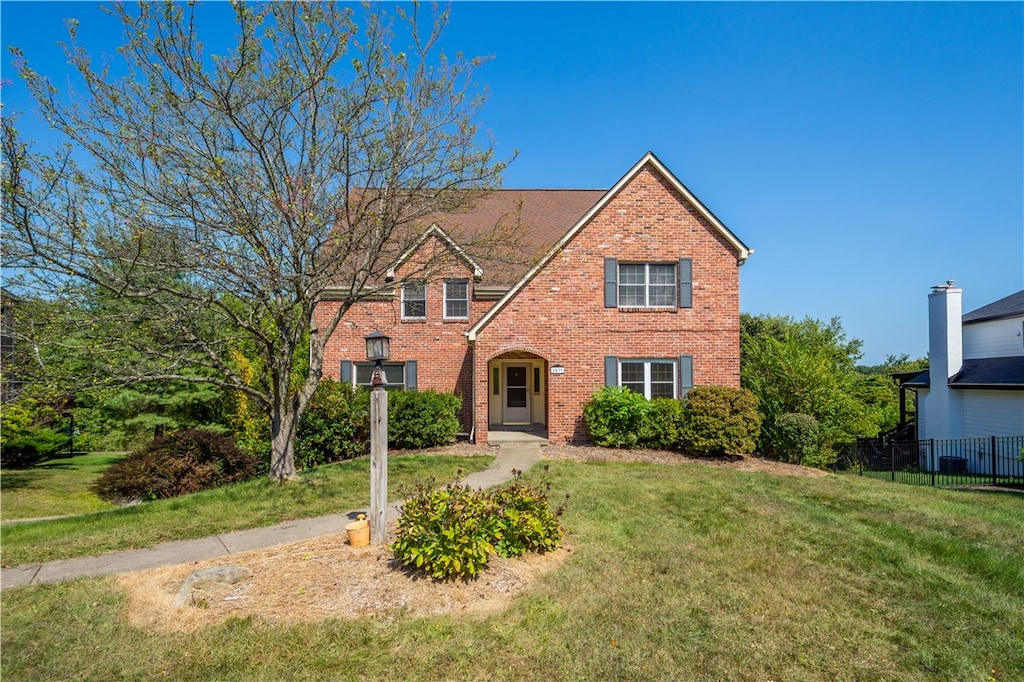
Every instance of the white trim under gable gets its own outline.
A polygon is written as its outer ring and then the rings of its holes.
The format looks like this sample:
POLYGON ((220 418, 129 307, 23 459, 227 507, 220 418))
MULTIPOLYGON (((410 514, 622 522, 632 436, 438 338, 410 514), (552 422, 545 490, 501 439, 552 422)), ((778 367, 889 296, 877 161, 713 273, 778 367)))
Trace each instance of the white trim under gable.
POLYGON ((741 266, 754 251, 748 247, 737 237, 665 167, 653 153, 649 151, 585 214, 580 218, 566 234, 562 236, 537 264, 533 267, 493 306, 465 333, 470 343, 475 342, 478 333, 523 289, 592 218, 600 212, 623 187, 627 184, 649 163, 689 202, 708 220, 711 224, 737 251, 738 262, 741 266))
POLYGON ((446 246, 466 263, 472 271, 474 279, 478 281, 483 277, 483 270, 479 264, 436 223, 433 223, 417 240, 409 249, 398 258, 394 265, 387 269, 386 276, 393 279, 395 275, 395 271, 422 246, 429 237, 435 236, 443 242, 446 246))

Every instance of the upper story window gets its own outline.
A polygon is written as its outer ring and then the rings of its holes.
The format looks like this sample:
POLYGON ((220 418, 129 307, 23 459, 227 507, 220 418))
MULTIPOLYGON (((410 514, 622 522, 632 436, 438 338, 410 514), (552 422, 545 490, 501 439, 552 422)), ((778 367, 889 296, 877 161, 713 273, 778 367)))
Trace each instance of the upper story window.
POLYGON ((421 281, 408 281, 402 287, 402 317, 405 319, 424 319, 426 316, 426 289, 425 282, 421 281))
POLYGON ((616 258, 606 258, 604 262, 604 306, 610 308, 688 308, 692 307, 692 260, 686 257, 677 262, 663 263, 620 263, 616 258))
POLYGON ((461 279, 459 280, 446 280, 444 290, 444 319, 467 319, 469 315, 469 285, 468 280, 461 279))
POLYGON ((676 264, 651 264, 647 263, 633 264, 621 263, 619 267, 618 280, 618 302, 620 307, 674 307, 676 303, 676 264))

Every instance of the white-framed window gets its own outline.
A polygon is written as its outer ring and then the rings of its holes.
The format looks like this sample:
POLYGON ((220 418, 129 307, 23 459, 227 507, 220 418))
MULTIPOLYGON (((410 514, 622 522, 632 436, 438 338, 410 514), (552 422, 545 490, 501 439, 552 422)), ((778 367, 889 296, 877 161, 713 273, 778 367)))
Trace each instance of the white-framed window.
POLYGON ((694 384, 694 355, 684 354, 674 358, 622 358, 612 355, 604 356, 605 386, 623 386, 643 395, 648 399, 659 397, 679 398, 685 397, 694 384))
POLYGON ((403 319, 426 319, 426 286, 424 281, 415 280, 404 283, 401 290, 402 300, 402 315, 403 319))
POLYGON ((619 263, 618 268, 618 307, 663 307, 670 308, 676 306, 676 265, 672 263, 665 264, 651 263, 619 263))
MULTIPOLYGON (((388 390, 400 390, 406 388, 406 363, 394 363, 386 362, 382 364, 386 380, 384 388, 388 390)), ((368 362, 354 362, 355 385, 361 388, 372 389, 372 374, 376 363, 368 362)))
POLYGON ((685 309, 693 307, 693 259, 681 258, 675 263, 645 263, 629 262, 621 263, 615 258, 607 256, 604 260, 604 308, 650 308, 664 310, 675 308, 685 309))
MULTIPOLYGON (((383 362, 382 366, 386 379, 385 389, 390 390, 418 390, 417 373, 417 360, 408 360, 404 362, 383 362)), ((341 382, 367 389, 372 389, 372 378, 375 362, 354 362, 350 360, 342 360, 340 367, 340 378, 341 382)))
POLYGON ((677 398, 677 380, 676 361, 669 359, 651 359, 649 360, 621 360, 619 364, 619 381, 620 385, 643 395, 649 400, 658 397, 677 398))
POLYGON ((468 280, 462 279, 457 280, 446 280, 444 288, 444 319, 467 319, 469 315, 469 284, 468 280))

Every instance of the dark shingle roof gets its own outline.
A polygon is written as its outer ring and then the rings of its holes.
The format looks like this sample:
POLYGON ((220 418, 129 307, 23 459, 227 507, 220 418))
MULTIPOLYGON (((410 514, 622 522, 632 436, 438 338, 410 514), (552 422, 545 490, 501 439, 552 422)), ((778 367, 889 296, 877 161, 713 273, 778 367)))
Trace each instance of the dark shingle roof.
POLYGON ((507 189, 488 192, 464 209, 456 212, 431 215, 420 223, 426 227, 435 222, 458 243, 463 243, 473 235, 483 233, 499 224, 518 224, 520 228, 518 250, 525 258, 516 264, 499 258, 489 258, 487 254, 473 254, 484 268, 484 284, 509 286, 516 281, 546 252, 605 194, 608 190, 533 190, 507 189))
MULTIPOLYGON (((952 388, 1024 389, 1024 356, 1012 356, 1010 357, 965 359, 961 371, 956 374, 949 383, 952 388)), ((930 388, 930 370, 925 370, 907 380, 901 382, 901 386, 909 388, 930 388)))
POLYGON ((955 388, 1017 388, 1024 389, 1024 356, 1012 356, 995 358, 965 359, 963 367, 950 381, 950 385, 955 388))
POLYGON ((900 386, 911 388, 930 388, 930 375, 929 370, 924 370, 911 378, 901 382, 900 386))
POLYGON ((481 194, 465 206, 453 211, 429 214, 410 226, 417 238, 433 224, 438 225, 454 243, 466 248, 470 256, 483 270, 482 279, 477 285, 510 287, 533 265, 595 204, 607 193, 607 189, 493 189, 481 194), (500 244, 488 242, 488 235, 496 230, 509 238, 500 244))
POLYGON ((963 315, 962 321, 966 324, 1005 317, 1024 314, 1024 290, 1022 290, 963 315))

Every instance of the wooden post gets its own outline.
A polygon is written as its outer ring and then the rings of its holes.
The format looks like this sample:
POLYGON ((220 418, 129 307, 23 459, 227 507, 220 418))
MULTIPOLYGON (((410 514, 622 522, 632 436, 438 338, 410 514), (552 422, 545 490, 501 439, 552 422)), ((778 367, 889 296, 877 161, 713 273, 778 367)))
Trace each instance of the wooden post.
POLYGON ((370 487, 371 499, 369 519, 370 523, 370 544, 379 546, 387 543, 387 454, 388 432, 388 395, 381 385, 376 385, 371 392, 370 418, 371 422, 371 476, 370 487))

